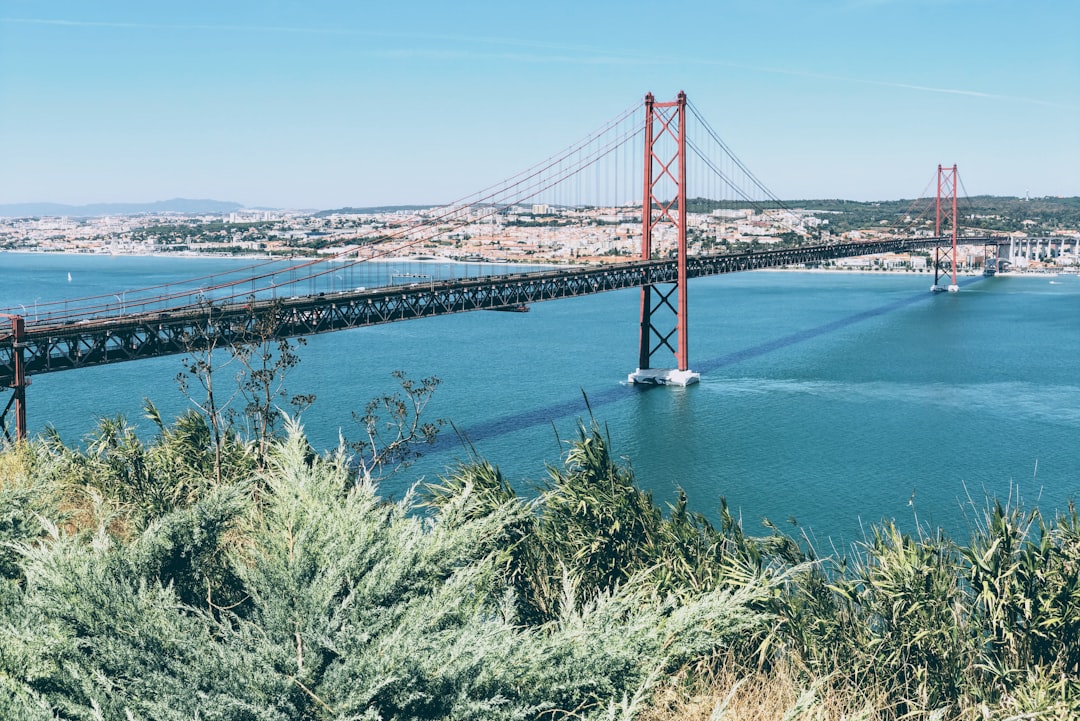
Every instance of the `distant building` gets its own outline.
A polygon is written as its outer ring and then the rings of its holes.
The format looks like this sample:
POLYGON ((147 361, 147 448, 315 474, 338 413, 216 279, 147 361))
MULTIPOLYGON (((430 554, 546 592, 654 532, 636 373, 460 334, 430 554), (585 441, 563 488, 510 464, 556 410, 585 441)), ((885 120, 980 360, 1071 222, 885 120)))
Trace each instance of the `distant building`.
POLYGON ((714 209, 711 214, 713 217, 724 218, 744 218, 748 219, 752 216, 754 211, 751 209, 714 209))

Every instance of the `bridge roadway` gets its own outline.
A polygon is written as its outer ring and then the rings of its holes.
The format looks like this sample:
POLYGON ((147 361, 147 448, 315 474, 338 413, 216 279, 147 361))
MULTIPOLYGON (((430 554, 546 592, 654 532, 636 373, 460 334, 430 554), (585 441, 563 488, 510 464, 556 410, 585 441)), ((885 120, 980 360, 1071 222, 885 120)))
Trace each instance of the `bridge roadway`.
MULTIPOLYGON (((13 387, 17 351, 21 351, 25 376, 196 351, 212 343, 218 348, 253 338, 255 320, 273 310, 272 329, 275 338, 302 336, 424 317, 482 309, 507 309, 517 305, 655 284, 674 283, 678 274, 675 259, 556 269, 535 272, 442 281, 276 299, 114 316, 27 325, 20 343, 15 343, 10 325, 0 333, 0 387, 13 387)), ((881 253, 921 250, 951 243, 951 238, 919 238, 806 246, 748 253, 689 256, 686 271, 690 278, 881 253)), ((968 245, 1004 245, 1009 241, 1002 237, 959 238, 958 243, 968 245)))

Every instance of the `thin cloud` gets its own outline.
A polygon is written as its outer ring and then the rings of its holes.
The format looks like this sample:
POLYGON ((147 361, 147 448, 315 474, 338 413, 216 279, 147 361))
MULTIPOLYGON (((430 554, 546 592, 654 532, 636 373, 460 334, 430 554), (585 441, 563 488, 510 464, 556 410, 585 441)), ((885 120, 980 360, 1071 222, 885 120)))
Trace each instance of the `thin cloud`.
POLYGON ((245 26, 202 24, 169 24, 105 21, 28 18, 6 18, 0 18, 0 23, 70 27, 130 29, 186 30, 234 32, 241 31, 282 32, 333 35, 370 35, 374 33, 365 33, 343 29, 327 28, 311 28, 280 26, 245 26))
POLYGON ((454 42, 464 42, 530 48, 540 50, 573 51, 591 53, 596 52, 592 47, 485 36, 464 36, 409 32, 377 31, 358 30, 347 28, 263 25, 177 24, 32 18, 20 18, 0 17, 0 23, 72 27, 193 31, 274 33, 344 36, 412 40, 430 40, 454 42))
POLYGON ((1038 105, 1046 107, 1064 109, 1068 106, 1050 101, 1034 98, 996 94, 979 91, 951 88, 942 88, 898 82, 867 79, 849 78, 830 76, 819 76, 826 79, 887 87, 942 94, 947 94, 1010 102, 1038 105))
POLYGON ((394 49, 369 49, 360 52, 367 57, 498 60, 527 63, 624 65, 646 63, 646 59, 607 53, 588 46, 583 46, 482 36, 462 36, 445 34, 405 33, 386 31, 370 31, 338 28, 261 25, 170 24, 29 18, 0 18, 0 23, 136 30, 153 30, 272 33, 375 38, 398 40, 444 42, 465 45, 484 45, 533 50, 555 51, 560 54, 516 53, 497 53, 472 50, 443 50, 421 47, 410 47, 394 49))
POLYGON ((410 49, 397 49, 395 50, 367 50, 360 53, 368 57, 395 59, 469 60, 500 61, 539 64, 610 65, 639 65, 641 61, 611 56, 586 57, 563 55, 542 55, 522 53, 497 53, 456 50, 410 49))
MULTIPOLYGON (((390 49, 368 49, 362 53, 370 57, 487 60, 539 64, 639 65, 647 64, 684 65, 690 64, 728 67, 754 72, 901 89, 1063 109, 1070 109, 1066 105, 1036 98, 1005 95, 965 89, 936 87, 903 82, 840 76, 801 70, 749 65, 731 62, 689 58, 665 58, 633 53, 612 53, 595 47, 482 36, 467 36, 358 30, 343 28, 262 25, 172 24, 33 18, 0 18, 0 23, 72 27, 213 32, 287 33, 294 34, 393 39, 416 41, 448 42, 473 46, 484 45, 540 51, 554 51, 555 54, 523 52, 511 53, 470 50, 442 50, 421 47, 390 49)), ((897 0, 861 0, 866 3, 880 4, 897 0)))
POLYGON ((886 6, 895 5, 924 6, 939 6, 960 5, 971 2, 971 0, 848 0, 839 4, 842 9, 852 10, 856 11, 868 8, 873 9, 886 6))
POLYGON ((839 82, 869 85, 941 94, 948 94, 985 99, 1037 105, 1062 109, 1066 109, 1068 106, 1041 99, 990 93, 980 91, 950 88, 944 88, 892 81, 840 76, 806 71, 772 67, 751 66, 747 65, 720 61, 698 61, 709 64, 741 69, 750 71, 839 82))

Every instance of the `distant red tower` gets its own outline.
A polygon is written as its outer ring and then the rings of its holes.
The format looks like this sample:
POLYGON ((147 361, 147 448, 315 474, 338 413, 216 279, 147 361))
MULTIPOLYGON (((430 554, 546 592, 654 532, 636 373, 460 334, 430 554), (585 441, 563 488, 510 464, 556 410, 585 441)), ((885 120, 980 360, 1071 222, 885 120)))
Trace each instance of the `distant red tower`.
POLYGON ((641 260, 652 260, 654 232, 659 225, 669 223, 675 227, 677 242, 677 272, 675 282, 642 286, 638 369, 627 378, 632 383, 687 385, 698 381, 700 376, 688 368, 686 272, 686 169, 687 97, 681 91, 674 102, 657 103, 650 92, 645 98, 645 136, 641 260), (652 356, 663 347, 673 352, 676 368, 652 368, 652 356), (667 310, 660 316, 666 318, 674 314, 674 329, 659 330, 654 323, 657 312, 667 310), (670 342, 675 335, 675 346, 670 342))
POLYGON ((947 261, 951 271, 951 283, 947 288, 948 292, 958 292, 957 275, 957 243, 958 235, 957 190, 958 182, 957 165, 954 164, 951 169, 938 165, 937 182, 936 213, 935 235, 939 240, 944 238, 942 231, 944 225, 947 221, 951 229, 951 247, 939 244, 935 250, 934 272, 935 276, 931 291, 938 292, 946 289, 939 285, 939 279, 946 274, 941 270, 947 261))

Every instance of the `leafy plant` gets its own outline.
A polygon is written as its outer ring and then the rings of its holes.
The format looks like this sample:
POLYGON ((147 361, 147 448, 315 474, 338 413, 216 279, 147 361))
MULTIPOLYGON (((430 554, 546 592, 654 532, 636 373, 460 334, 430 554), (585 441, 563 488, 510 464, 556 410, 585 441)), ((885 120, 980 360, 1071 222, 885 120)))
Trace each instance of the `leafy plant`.
POLYGON ((392 376, 399 382, 401 391, 382 395, 369 401, 362 413, 353 412, 352 419, 360 428, 361 436, 350 444, 358 474, 364 483, 378 481, 407 467, 422 454, 420 447, 434 443, 445 420, 428 421, 423 419, 423 414, 441 380, 432 375, 415 382, 403 371, 393 371, 392 376))

